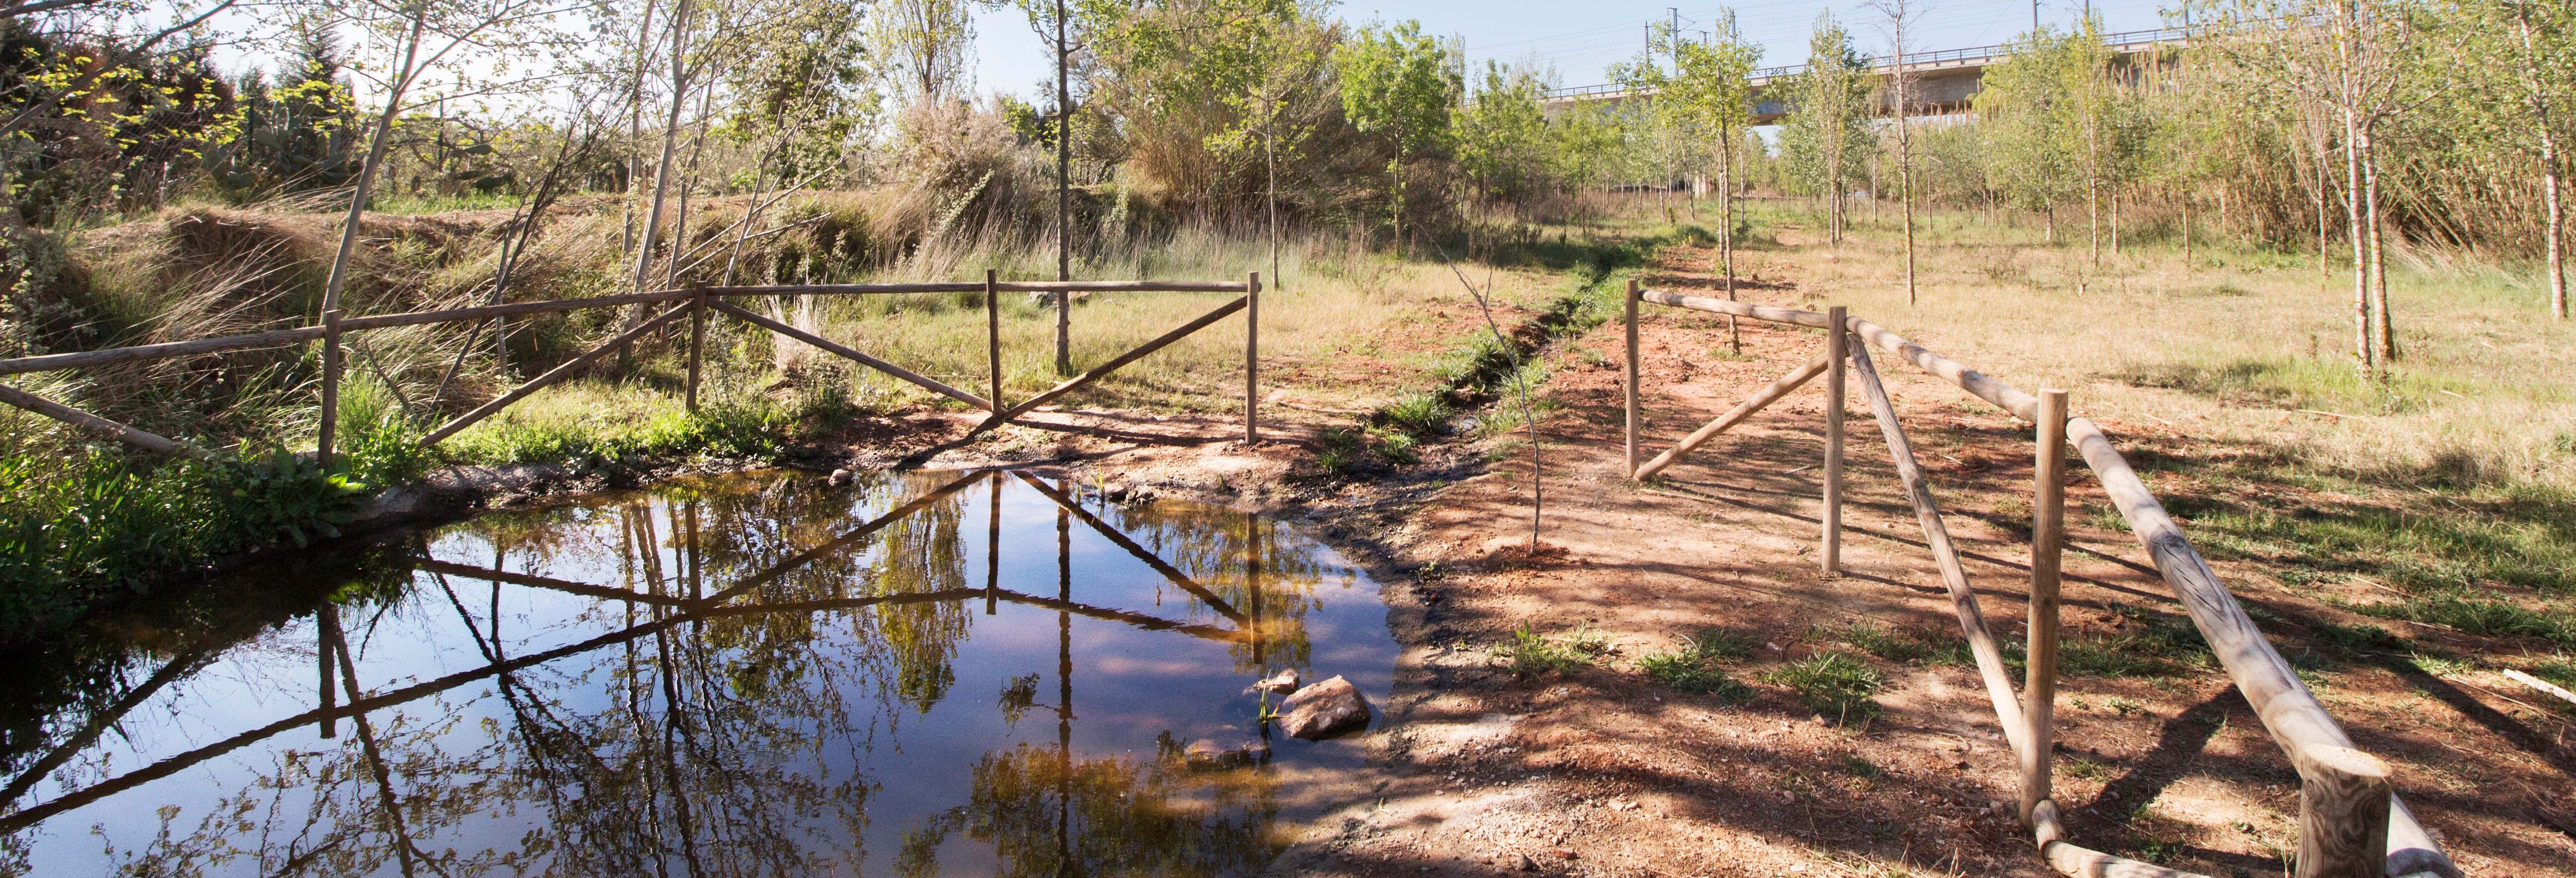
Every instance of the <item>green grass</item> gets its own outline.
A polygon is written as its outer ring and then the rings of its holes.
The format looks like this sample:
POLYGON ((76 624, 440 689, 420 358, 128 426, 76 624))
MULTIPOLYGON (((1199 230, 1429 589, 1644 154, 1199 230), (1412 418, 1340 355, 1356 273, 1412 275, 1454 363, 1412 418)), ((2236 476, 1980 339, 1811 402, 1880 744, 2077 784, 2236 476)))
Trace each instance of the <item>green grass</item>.
POLYGON ((1456 413, 1442 394, 1426 391, 1419 391, 1408 395, 1379 410, 1378 418, 1388 426, 1415 437, 1435 436, 1447 432, 1449 419, 1456 413))
POLYGON ((1844 653, 1828 651, 1784 665, 1765 675, 1764 680, 1791 688, 1803 706, 1840 724, 1867 721, 1881 710, 1872 697, 1887 685, 1883 674, 1865 662, 1844 653))
POLYGON ((2117 614, 2125 620, 2120 630, 2081 638, 2069 638, 2060 643, 2060 673, 2094 677, 2171 677, 2214 665, 2215 661, 2195 627, 2187 617, 2132 607, 2121 609, 2117 614))
POLYGON ((2535 663, 2528 671, 2532 675, 2564 687, 2576 689, 2576 657, 2560 654, 2535 663))
POLYGON ((1900 662, 1916 662, 1932 657, 1936 651, 1935 646, 1915 636, 1910 632, 1894 631, 1867 620, 1857 620, 1844 627, 1823 632, 1828 637, 1850 645, 1878 658, 1900 662))
POLYGON ((1525 624, 1512 633, 1513 641, 1497 651, 1498 655, 1508 660, 1510 669, 1516 677, 1527 679, 1552 674, 1566 673, 1591 664, 1610 650, 1607 638, 1582 625, 1558 637, 1542 636, 1525 624))
POLYGON ((2576 611, 2554 604, 2537 610, 2470 590, 2445 590, 2411 595, 2400 601, 2354 606, 2355 611, 2368 615, 2445 626, 2466 634, 2497 637, 2536 637, 2562 647, 2576 647, 2576 611))
POLYGON ((1686 638, 1672 651, 1646 655, 1639 660, 1640 670, 1653 681, 1690 694, 1717 695, 1724 703, 1743 703, 1752 697, 1752 690, 1726 673, 1721 665, 1748 656, 1753 639, 1751 635, 1719 629, 1703 629, 1686 638))
POLYGON ((678 401, 645 388, 586 382, 530 399, 467 430, 445 443, 445 450, 455 461, 489 465, 528 463, 564 463, 579 466, 616 465, 647 459, 699 454, 738 459, 771 457, 783 450, 788 431, 798 421, 785 405, 758 398, 710 403, 692 414, 678 401))

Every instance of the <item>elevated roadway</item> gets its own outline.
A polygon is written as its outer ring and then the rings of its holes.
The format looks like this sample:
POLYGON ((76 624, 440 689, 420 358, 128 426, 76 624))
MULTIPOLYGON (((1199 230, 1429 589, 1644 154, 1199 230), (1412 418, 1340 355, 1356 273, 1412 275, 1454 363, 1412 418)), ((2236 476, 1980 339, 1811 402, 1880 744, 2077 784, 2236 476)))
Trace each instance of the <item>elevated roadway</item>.
MULTIPOLYGON (((1915 77, 1916 91, 1912 115, 1942 115, 1966 112, 1982 83, 1982 73, 1987 67, 2011 57, 2015 48, 2007 44, 1915 53, 1904 56, 1901 62, 1876 61, 1874 74, 1883 77, 1900 68, 1915 77)), ((1632 90, 1613 84, 1550 89, 1543 100, 1551 110, 1589 104, 1615 104, 1653 96, 1654 89, 1632 90)), ((1753 91, 1755 124, 1771 124, 1787 113, 1784 102, 1768 95, 1770 85, 1805 73, 1807 65, 1801 64, 1755 69, 1748 78, 1753 91)), ((2102 38, 2116 56, 2126 59, 2161 48, 2186 44, 2194 29, 2169 28, 2106 34, 2102 38)), ((1892 103, 1882 89, 1879 113, 1886 116, 1892 103)))

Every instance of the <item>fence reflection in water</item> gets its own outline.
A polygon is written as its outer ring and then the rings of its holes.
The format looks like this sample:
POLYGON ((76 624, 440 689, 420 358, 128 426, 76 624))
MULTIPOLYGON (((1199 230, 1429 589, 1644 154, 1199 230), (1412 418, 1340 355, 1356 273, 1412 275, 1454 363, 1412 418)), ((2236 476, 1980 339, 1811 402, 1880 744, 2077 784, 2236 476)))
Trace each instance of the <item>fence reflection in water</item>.
POLYGON ((726 477, 546 511, 490 515, 417 537, 325 585, 336 597, 228 642, 130 644, 114 672, 60 686, 77 692, 8 744, 7 869, 48 875, 197 867, 214 874, 454 873, 514 869, 574 873, 1151 871, 1217 875, 1257 871, 1276 849, 1273 825, 1302 815, 1282 785, 1359 763, 1351 743, 1269 740, 1246 684, 1276 666, 1347 676, 1375 698, 1387 692, 1395 651, 1374 586, 1318 543, 1250 514, 1180 502, 1114 505, 1080 486, 990 472, 890 477, 836 490, 799 477, 726 477))

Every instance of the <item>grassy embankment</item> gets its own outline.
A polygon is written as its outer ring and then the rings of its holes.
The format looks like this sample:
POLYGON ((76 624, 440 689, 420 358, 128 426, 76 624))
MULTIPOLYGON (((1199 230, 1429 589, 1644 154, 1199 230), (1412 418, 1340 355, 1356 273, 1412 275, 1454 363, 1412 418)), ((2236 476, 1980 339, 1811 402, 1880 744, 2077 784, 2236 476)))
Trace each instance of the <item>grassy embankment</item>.
MULTIPOLYGON (((1742 260, 1763 281, 1795 280, 1794 294, 1761 284, 1749 297, 1839 305, 2023 388, 2069 388, 2075 410, 2105 424, 2203 551, 2259 591, 2330 602, 2385 621, 2378 626, 2324 626, 2318 637, 2367 655, 2460 669, 2427 635, 2447 630, 2487 640, 2483 664, 2520 668, 2576 686, 2576 510, 2576 326, 2545 315, 2546 288, 2533 267, 2431 251, 2392 253, 2390 287, 2402 359, 2379 377, 2354 366, 2350 278, 2340 264, 2230 241, 2196 240, 2188 258, 2171 228, 2129 233, 2116 254, 2106 240, 2096 268, 2081 225, 2062 223, 2052 245, 2035 222, 1993 225, 1981 214, 1933 214, 1921 221, 1917 302, 1909 304, 1903 282, 1903 245, 1892 208, 1838 245, 1825 244, 1821 217, 1783 203, 1755 208, 1753 251, 1742 260)), ((2076 511, 2103 528, 2124 529, 2113 509, 2097 504, 2076 511)), ((1983 403, 1958 397, 1958 412, 1983 412, 1983 403)))
MULTIPOLYGON (((692 415, 680 405, 680 334, 639 345, 632 363, 544 390, 424 453, 413 442, 428 427, 615 332, 617 315, 600 312, 545 318, 512 326, 509 374, 479 354, 439 393, 462 333, 449 327, 355 335, 340 427, 342 460, 330 473, 278 450, 312 447, 318 358, 313 346, 83 374, 22 377, 22 385, 154 430, 230 450, 217 462, 162 462, 99 444, 28 415, 0 411, 0 502, 10 526, 0 537, 0 629, 42 631, 99 599, 161 581, 218 556, 330 534, 367 492, 448 464, 555 463, 609 469, 708 457, 737 461, 774 461, 864 415, 957 404, 731 320, 712 320, 705 407, 692 415)), ((1342 467, 1367 458, 1403 459, 1409 437, 1443 430, 1450 408, 1498 378, 1499 348, 1481 335, 1464 291, 1441 264, 1396 258, 1333 236, 1292 241, 1264 299, 1264 356, 1274 364, 1268 382, 1313 410, 1397 412, 1338 435, 1342 467), (1346 374, 1337 364, 1355 356, 1384 367, 1346 374)), ((72 327, 51 349, 80 349, 250 331, 308 322, 327 258, 331 219, 317 214, 180 209, 74 237, 74 269, 53 296, 72 327)), ((905 204, 868 194, 827 192, 776 215, 791 231, 746 248, 736 280, 883 281, 978 278, 988 265, 1012 280, 1051 277, 1053 255, 1001 235, 903 236, 905 204)), ((377 219, 347 311, 374 314, 475 303, 487 290, 503 210, 377 219)), ((774 314, 896 362, 980 391, 984 384, 982 300, 972 294, 808 298, 775 303, 774 314)), ((1221 323, 1066 399, 1064 403, 1230 412, 1238 398, 1241 335, 1221 323)), ((595 295, 623 289, 614 206, 590 203, 556 217, 520 267, 513 300, 595 295)), ((1265 242, 1187 227, 1139 235, 1076 260, 1085 278, 1236 278, 1269 262, 1265 242)), ((1225 301, 1211 294, 1122 294, 1090 297, 1075 307, 1073 358, 1078 367, 1103 360, 1225 301)), ((1500 304, 1542 306, 1565 298, 1564 268, 1580 268, 1575 286, 1598 293, 1606 260, 1583 242, 1520 247, 1494 279, 1500 304)), ((1054 384, 1052 312, 1028 296, 1003 301, 1006 398, 1021 398, 1054 384)), ((720 201, 697 210, 691 228, 718 229, 739 213, 739 204, 720 201)))

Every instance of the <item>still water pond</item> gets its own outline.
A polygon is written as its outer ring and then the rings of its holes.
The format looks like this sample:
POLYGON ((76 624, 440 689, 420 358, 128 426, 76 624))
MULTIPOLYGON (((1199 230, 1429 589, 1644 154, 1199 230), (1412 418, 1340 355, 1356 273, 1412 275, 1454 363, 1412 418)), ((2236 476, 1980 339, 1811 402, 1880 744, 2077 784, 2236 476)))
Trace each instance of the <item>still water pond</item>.
POLYGON ((6 801, 0 813, 0 871, 39 875, 611 875, 1246 874, 1268 863, 1288 826, 1329 806, 1328 782, 1361 762, 1352 741, 1300 742, 1266 729, 1263 698, 1246 690, 1269 669, 1299 667, 1309 682, 1341 674, 1382 704, 1396 654, 1375 585, 1320 543, 1257 515, 1170 500, 1120 506, 1077 486, 1007 472, 890 474, 843 488, 769 474, 689 482, 570 507, 482 516, 351 557, 261 571, 279 593, 325 595, 231 632, 142 629, 50 665, 59 679, 0 682, 6 801))

